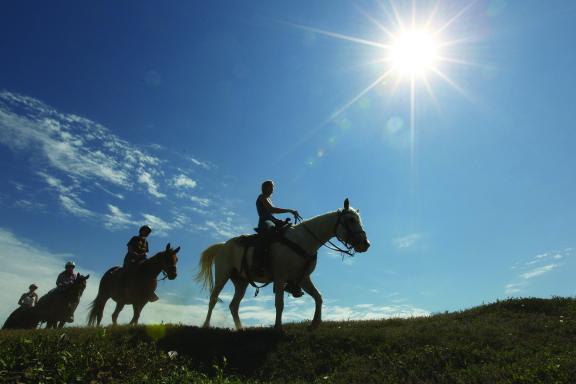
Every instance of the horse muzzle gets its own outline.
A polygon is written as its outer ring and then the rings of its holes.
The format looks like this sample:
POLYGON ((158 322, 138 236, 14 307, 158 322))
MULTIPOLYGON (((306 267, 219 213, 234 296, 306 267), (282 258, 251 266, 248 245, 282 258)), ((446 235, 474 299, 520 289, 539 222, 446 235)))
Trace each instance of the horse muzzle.
POLYGON ((360 252, 366 252, 370 246, 370 243, 368 239, 364 238, 360 243, 354 246, 355 251, 360 252))
POLYGON ((168 280, 172 280, 176 279, 177 275, 177 273, 176 268, 174 268, 169 270, 166 272, 168 280))

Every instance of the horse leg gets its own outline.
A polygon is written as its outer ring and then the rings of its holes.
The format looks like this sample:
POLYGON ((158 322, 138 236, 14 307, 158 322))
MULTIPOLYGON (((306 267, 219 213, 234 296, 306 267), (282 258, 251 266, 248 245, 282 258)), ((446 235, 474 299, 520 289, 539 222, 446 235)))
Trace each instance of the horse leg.
POLYGON ((245 293, 248 283, 247 281, 239 277, 235 277, 231 279, 234 285, 235 290, 234 296, 229 306, 235 325, 236 329, 242 329, 242 324, 238 314, 240 303, 245 293))
POLYGON ((323 301, 321 295, 316 288, 312 282, 310 276, 306 276, 300 283, 301 288, 307 293, 312 296, 315 302, 315 310, 313 319, 310 327, 314 329, 321 323, 321 317, 322 305, 323 301))
POLYGON ((119 314, 122 310, 124 308, 125 304, 117 301, 115 309, 112 315, 112 321, 113 325, 117 325, 117 319, 119 314))
POLYGON ((57 327, 59 329, 63 328, 63 327, 65 323, 65 321, 60 321, 55 328, 57 327))
POLYGON ((274 281, 275 303, 276 310, 276 314, 275 329, 282 330, 282 315, 284 307, 284 288, 287 281, 274 281))
POLYGON ((209 306, 207 315, 205 321, 203 325, 206 328, 210 326, 210 321, 213 309, 218 300, 218 296, 228 280, 229 276, 228 274, 220 273, 216 268, 216 281, 213 289, 210 296, 209 306))
POLYGON ((140 316, 140 314, 145 304, 145 302, 143 303, 134 303, 133 306, 133 312, 134 312, 132 320, 130 321, 130 325, 138 325, 138 321, 140 316))

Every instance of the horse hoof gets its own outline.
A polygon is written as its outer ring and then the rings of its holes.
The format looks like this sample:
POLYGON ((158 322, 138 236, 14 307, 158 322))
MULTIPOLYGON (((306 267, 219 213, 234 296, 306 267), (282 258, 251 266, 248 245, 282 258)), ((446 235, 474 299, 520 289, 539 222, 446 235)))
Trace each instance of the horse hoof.
POLYGON ((316 330, 319 327, 320 323, 321 322, 313 322, 309 325, 308 329, 312 331, 316 330))

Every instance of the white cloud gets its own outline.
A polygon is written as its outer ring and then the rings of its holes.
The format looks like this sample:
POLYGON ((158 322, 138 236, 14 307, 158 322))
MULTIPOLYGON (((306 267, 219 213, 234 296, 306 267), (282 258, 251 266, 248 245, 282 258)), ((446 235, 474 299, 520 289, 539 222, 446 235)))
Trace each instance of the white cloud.
POLYGON ((175 224, 169 223, 158 217, 154 215, 150 214, 142 214, 143 217, 146 223, 151 226, 154 232, 159 235, 162 236, 168 234, 166 233, 176 227, 173 225, 175 224))
POLYGON ((522 274, 521 277, 525 279, 530 279, 544 274, 560 266, 558 265, 560 264, 550 264, 532 270, 522 274))
POLYGON ((422 238, 422 234, 414 233, 394 239, 393 240, 393 244, 399 249, 406 249, 414 247, 422 238))
POLYGON ((108 203, 109 213, 105 215, 105 226, 110 229, 124 228, 132 224, 133 224, 132 218, 131 214, 122 212, 117 206, 108 203))
POLYGON ((562 266, 562 265, 559 261, 571 255, 569 249, 564 249, 564 251, 556 252, 546 252, 535 255, 529 260, 521 263, 515 262, 513 269, 518 270, 515 280, 505 286, 505 295, 513 295, 523 292, 530 284, 532 280, 545 274, 547 274, 562 266))
POLYGON ((31 159, 42 162, 70 177, 106 182, 130 190, 135 182, 132 175, 137 171, 150 167, 158 167, 161 161, 114 135, 105 127, 90 120, 75 115, 60 113, 38 100, 4 91, 0 91, 0 142, 17 152, 25 151, 32 154, 31 159))
POLYGON ((173 185, 178 188, 187 188, 192 189, 196 187, 197 186, 197 182, 189 177, 183 174, 181 174, 174 177, 173 181, 173 185))
POLYGON ((53 190, 55 190, 58 196, 58 200, 62 207, 68 212, 76 216, 86 218, 91 218, 96 216, 95 213, 84 207, 84 202, 75 191, 73 187, 64 186, 61 180, 44 172, 37 172, 53 190))
POLYGON ((145 185, 146 186, 149 193, 154 196, 158 198, 162 198, 166 197, 166 195, 158 191, 158 185, 153 178, 151 174, 145 171, 142 171, 139 176, 138 178, 138 182, 145 185))
POLYGON ((505 288, 505 294, 510 296, 515 294, 521 292, 526 285, 526 282, 522 282, 518 283, 511 283, 506 285, 505 288))

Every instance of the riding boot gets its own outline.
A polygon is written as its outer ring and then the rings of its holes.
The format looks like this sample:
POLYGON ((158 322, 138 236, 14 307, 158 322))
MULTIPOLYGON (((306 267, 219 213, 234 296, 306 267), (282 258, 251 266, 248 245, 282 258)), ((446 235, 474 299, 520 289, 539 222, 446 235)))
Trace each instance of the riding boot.
POLYGON ((267 265, 266 261, 268 252, 267 248, 267 243, 268 243, 267 239, 260 238, 254 248, 254 255, 253 260, 252 273, 257 276, 261 276, 265 274, 267 265))
POLYGON ((291 294, 295 298, 303 297, 304 293, 301 288, 301 287, 292 282, 289 281, 286 285, 285 287, 285 291, 291 294))

